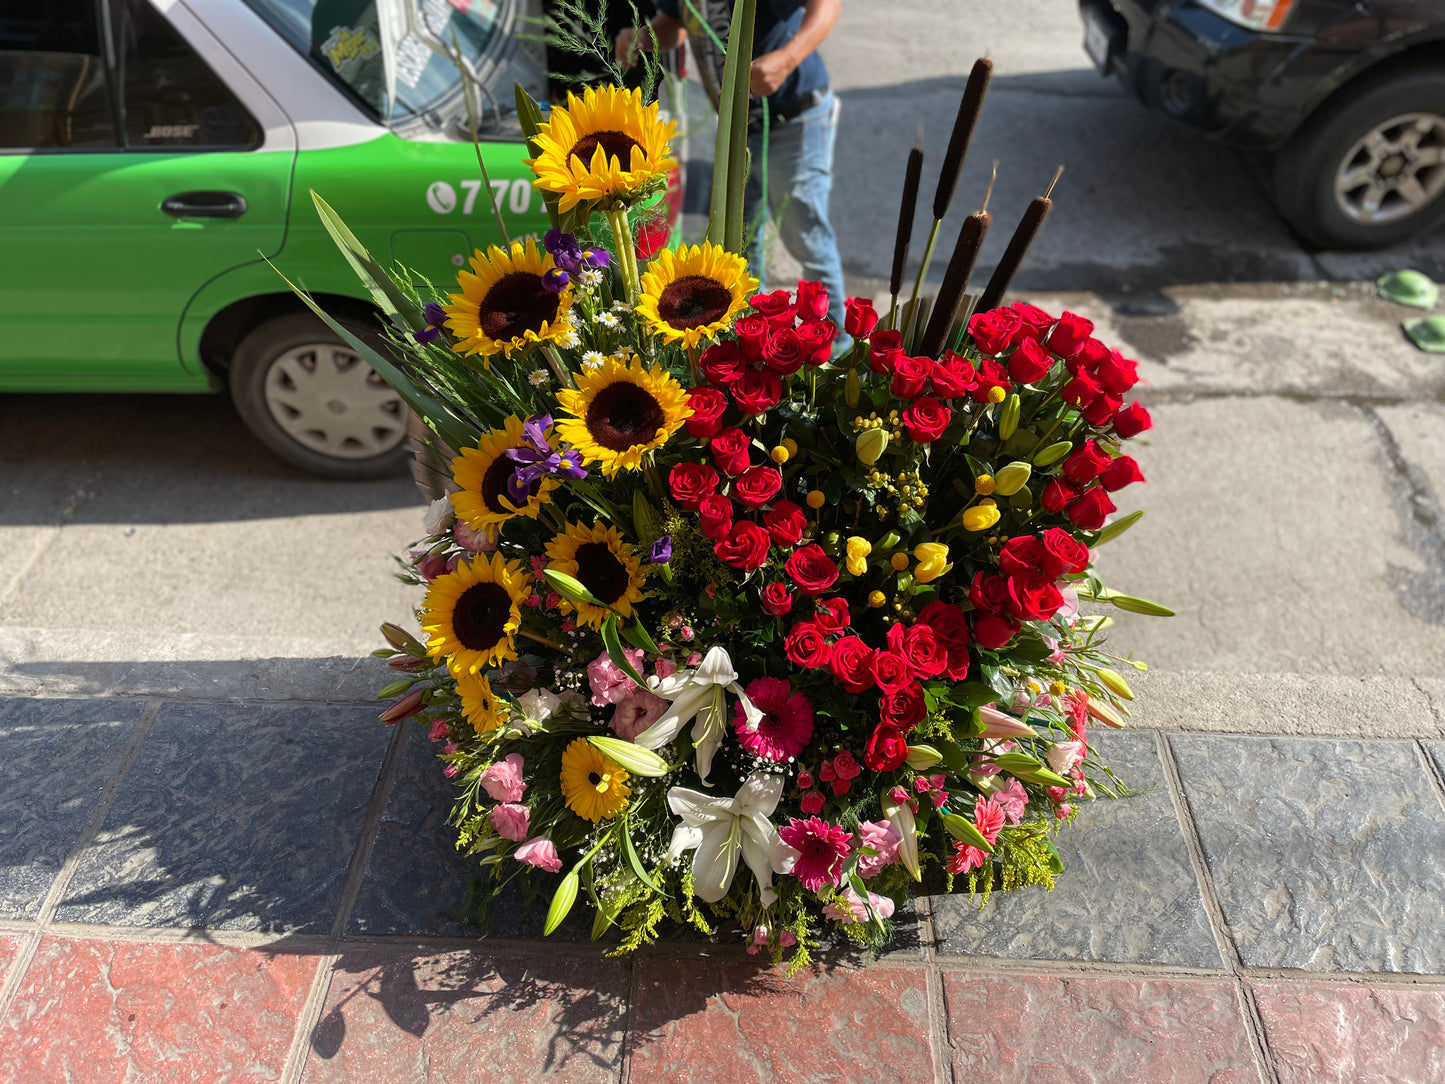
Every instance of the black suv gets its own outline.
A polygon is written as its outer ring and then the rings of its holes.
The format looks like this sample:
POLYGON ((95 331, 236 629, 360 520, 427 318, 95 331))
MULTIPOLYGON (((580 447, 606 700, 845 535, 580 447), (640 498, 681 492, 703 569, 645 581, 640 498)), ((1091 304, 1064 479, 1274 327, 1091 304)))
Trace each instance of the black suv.
POLYGON ((1445 220, 1445 0, 1080 0, 1087 52, 1104 74, 1115 73, 1143 103, 1213 135, 1273 153, 1274 198, 1282 214, 1302 237, 1324 248, 1377 248, 1416 237, 1445 220))

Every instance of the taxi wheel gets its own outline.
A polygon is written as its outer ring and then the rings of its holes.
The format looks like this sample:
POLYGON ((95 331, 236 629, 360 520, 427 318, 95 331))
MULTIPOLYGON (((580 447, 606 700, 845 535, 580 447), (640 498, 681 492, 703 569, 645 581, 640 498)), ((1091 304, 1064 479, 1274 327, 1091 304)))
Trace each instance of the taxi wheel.
MULTIPOLYGON (((250 330, 234 351, 229 377, 232 398, 243 420, 258 438, 282 460, 307 472, 330 478, 348 480, 372 479, 404 474, 410 457, 406 444, 409 411, 400 396, 324 322, 307 312, 271 318, 250 330)), ((382 339, 368 328, 354 327, 352 331, 369 344, 384 350, 382 339)))
POLYGON ((1377 249, 1418 237, 1445 220, 1445 71, 1407 67, 1352 87, 1311 117, 1280 153, 1275 161, 1275 196, 1282 214, 1302 237, 1323 248, 1377 249))

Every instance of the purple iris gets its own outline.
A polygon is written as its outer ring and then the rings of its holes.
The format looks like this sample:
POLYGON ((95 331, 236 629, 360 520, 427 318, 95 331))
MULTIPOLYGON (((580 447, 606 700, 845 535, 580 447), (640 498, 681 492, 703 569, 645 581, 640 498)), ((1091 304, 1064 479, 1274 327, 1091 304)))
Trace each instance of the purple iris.
POLYGON ((433 302, 429 302, 424 306, 423 315, 427 325, 423 330, 413 333, 414 340, 422 344, 429 344, 437 339, 445 325, 447 314, 443 307, 433 302))
POLYGON ((523 424, 524 446, 507 449, 507 456, 522 465, 515 470, 507 481, 508 495, 519 506, 529 498, 532 486, 542 477, 551 474, 573 479, 586 478, 587 472, 581 465, 581 456, 565 445, 554 451, 544 433, 553 425, 550 415, 538 415, 530 418, 523 424))
POLYGON ((560 293, 568 286, 570 279, 568 273, 558 268, 551 268, 543 275, 543 285, 549 292, 560 293))
POLYGON ((654 542, 651 548, 648 559, 650 564, 668 564, 672 555, 672 543, 670 535, 663 535, 654 542))
POLYGON ((598 248, 589 248, 581 251, 581 263, 586 269, 598 270, 607 268, 610 263, 610 255, 607 250, 598 248))
POLYGON ((576 274, 582 267, 582 251, 573 235, 562 231, 554 226, 545 233, 543 241, 545 249, 551 254, 556 264, 561 270, 570 274, 576 274))

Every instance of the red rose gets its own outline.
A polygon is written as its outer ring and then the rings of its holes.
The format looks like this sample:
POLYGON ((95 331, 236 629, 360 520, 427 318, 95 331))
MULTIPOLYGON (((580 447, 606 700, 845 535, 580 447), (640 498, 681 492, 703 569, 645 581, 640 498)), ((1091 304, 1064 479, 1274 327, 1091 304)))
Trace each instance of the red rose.
POLYGON ((869 352, 868 363, 871 370, 876 374, 885 375, 891 374, 898 358, 902 356, 902 339, 901 332, 895 329, 885 329, 874 334, 869 342, 869 352))
POLYGON ((735 480, 733 492, 737 500, 748 507, 757 508, 770 502, 782 488, 782 475, 775 467, 759 465, 748 468, 735 480))
POLYGON ((1055 478, 1050 480, 1041 493, 1040 502, 1045 509, 1053 514, 1061 511, 1081 494, 1082 490, 1066 480, 1061 478, 1055 478))
POLYGON ((871 300, 863 298, 847 298, 845 302, 845 329, 848 334, 858 338, 867 339, 878 323, 878 315, 871 300))
POLYGON ((717 471, 709 465, 686 462, 674 465, 669 472, 669 483, 673 499, 686 508, 696 511, 701 501, 706 497, 716 492, 720 480, 717 471))
POLYGON ((733 505, 728 497, 721 495, 711 495, 702 499, 698 508, 700 519, 699 531, 707 538, 716 543, 728 535, 732 528, 733 520, 733 505))
POLYGON ((850 615, 847 601, 841 597, 825 600, 818 600, 816 604, 815 620, 824 631, 831 634, 837 634, 850 624, 850 615))
POLYGON ((1067 403, 1081 408, 1097 399, 1103 392, 1102 388, 1088 373, 1080 372, 1065 384, 1060 393, 1062 399, 1067 403))
POLYGON ((1019 622, 1005 615, 987 613, 974 616, 973 636, 976 643, 985 649, 996 650, 1006 646, 1020 628, 1019 622))
POLYGON ((781 547, 791 547, 797 545, 806 526, 806 514, 802 508, 791 501, 783 500, 775 502, 769 510, 764 513, 763 524, 775 543, 781 547))
POLYGON ((1012 337, 1016 346, 1028 339, 1037 341, 1043 339, 1056 318, 1044 310, 1029 303, 1020 301, 1015 303, 1009 307, 1020 317, 1020 330, 1012 337))
POLYGON ((1064 603, 1062 595, 1050 577, 1039 571, 1030 571, 1009 577, 1008 586, 1010 599, 1009 611, 1015 618, 1033 620, 1047 620, 1055 615, 1064 603))
POLYGON ((1001 549, 999 559, 999 568, 1003 574, 1008 575, 1035 570, 1040 567, 1044 556, 1043 544, 1038 538, 1031 536, 1018 536, 1008 540, 1001 549))
POLYGON ((772 328, 764 317, 757 315, 747 315, 735 320, 734 327, 738 343, 747 359, 751 361, 758 361, 762 359, 766 344, 772 332, 772 328))
POLYGON ((1089 549, 1066 531, 1056 527, 1044 531, 1040 540, 1043 551, 1041 570, 1051 577, 1056 578, 1067 573, 1078 573, 1086 570, 1089 560, 1089 549))
POLYGON ((821 594, 836 582, 839 574, 836 563, 816 544, 810 544, 795 551, 786 561, 785 570, 803 593, 811 595, 821 594))
POLYGON ((1053 364, 1053 357, 1033 339, 1026 338, 1015 347, 1008 361, 1008 372, 1011 379, 1017 384, 1031 384, 1037 382, 1047 375, 1053 364))
POLYGON ((784 328, 776 330, 767 343, 761 358, 769 368, 777 373, 790 374, 799 370, 806 359, 807 351, 797 332, 791 328, 784 328))
POLYGON ((1012 390, 1012 385, 1006 370, 999 362, 992 360, 983 360, 979 367, 979 380, 972 392, 972 399, 981 404, 990 403, 990 392, 995 387, 1001 387, 1006 394, 1012 390))
POLYGON ((720 391, 713 387, 704 386, 691 389, 688 393, 688 405, 693 412, 691 417, 686 420, 685 427, 690 435, 699 439, 706 439, 715 435, 721 427, 721 418, 727 406, 727 400, 720 391))
POLYGON ((1070 371, 1076 373, 1080 371, 1086 371, 1092 375, 1103 361, 1110 354, 1110 349, 1097 339, 1090 338, 1083 343, 1077 355, 1073 360, 1078 368, 1071 367, 1070 371))
POLYGON ((951 409, 933 397, 926 396, 916 400, 904 410, 902 418, 911 440, 921 444, 930 443, 940 438, 951 422, 951 409))
POLYGON ((913 669, 902 655, 892 650, 883 650, 875 653, 872 662, 872 670, 874 678, 880 689, 886 693, 897 691, 905 687, 914 680, 913 669))
POLYGON ((1007 307, 975 314, 970 318, 968 330, 981 354, 999 354, 1008 348, 1022 324, 1019 314, 1007 307))
POLYGON ((1090 424, 1101 428, 1109 424, 1122 404, 1122 397, 1109 393, 1103 393, 1091 403, 1081 408, 1081 413, 1090 424))
POLYGON ((1055 353, 1067 359, 1076 355, 1086 340, 1093 334, 1094 326, 1093 321, 1065 310, 1048 339, 1048 346, 1055 353))
POLYGON ((1137 402, 1133 402, 1115 413, 1112 423, 1116 433, 1122 438, 1131 438, 1142 432, 1152 428, 1152 420, 1147 410, 1137 402))
POLYGON ((848 636, 839 640, 833 645, 830 666, 835 678, 846 691, 855 694, 865 691, 874 685, 872 665, 874 650, 856 636, 848 636))
POLYGON ((1091 531, 1102 527, 1108 514, 1116 510, 1116 506, 1101 487, 1095 487, 1088 490, 1068 507, 1067 516, 1079 529, 1091 531))
POLYGON ((916 623, 906 630, 900 652, 917 674, 925 678, 937 677, 946 666, 946 647, 940 640, 932 627, 926 624, 916 623))
POLYGON ((714 550, 719 559, 730 566, 745 571, 752 571, 761 567, 766 561, 770 543, 768 533, 756 524, 749 521, 740 521, 733 524, 726 537, 715 543, 714 550))
POLYGON ((961 645, 948 646, 947 653, 947 660, 944 674, 950 681, 961 681, 968 677, 970 663, 970 655, 967 646, 961 645))
MULTIPOLYGON (((782 387, 779 375, 770 369, 760 369, 748 368, 730 388, 734 401, 743 413, 751 415, 763 414, 777 405, 781 397, 782 387)), ((775 340, 781 336, 773 336, 775 340)))
POLYGON ((1006 577, 981 572, 977 572, 970 586, 969 598, 975 609, 987 612, 997 613, 1004 611, 1008 600, 1006 577))
POLYGON ((831 359, 832 347, 838 328, 829 320, 810 320, 802 323, 797 329, 797 335, 802 345, 805 363, 812 365, 822 365, 831 359))
POLYGON ((789 660, 800 666, 812 669, 828 666, 831 654, 831 650, 820 627, 814 622, 805 620, 795 623, 786 636, 784 643, 785 652, 789 660))
POLYGON ((1135 460, 1131 456, 1123 455, 1116 459, 1099 474, 1099 480, 1105 490, 1112 492, 1134 483, 1146 481, 1135 460))
POLYGON ((976 386, 978 377, 974 365, 950 351, 932 366, 930 377, 935 394, 944 398, 957 398, 965 395, 976 386))
POLYGON ((894 771, 903 765, 908 755, 907 740, 898 728, 886 723, 880 723, 868 740, 863 757, 865 765, 874 772, 894 771))
POLYGON ((970 639, 965 614, 957 605, 935 600, 929 602, 917 616, 915 624, 925 624, 932 628, 936 636, 947 646, 966 645, 970 639))
POLYGON ((915 681, 906 688, 894 693, 886 694, 880 698, 879 713, 882 722, 907 733, 926 716, 926 704, 921 684, 915 681))
POLYGON ((894 360, 891 390, 895 395, 905 398, 916 398, 922 394, 928 382, 934 364, 932 360, 924 357, 912 357, 900 355, 894 360))
POLYGON ((700 367, 707 380, 714 384, 725 386, 738 379, 747 365, 747 359, 739 345, 733 342, 721 342, 708 347, 702 354, 699 360, 700 367))
POLYGON ((1121 395, 1131 389, 1138 380, 1136 361, 1123 357, 1117 350, 1113 350, 1099 365, 1094 376, 1107 391, 1121 395))
POLYGON ((780 289, 767 294, 759 294, 753 297, 749 304, 753 311, 763 316, 771 323, 775 323, 785 317, 791 317, 793 310, 791 297, 788 291, 780 289))
POLYGON ((1093 439, 1087 439, 1084 444, 1072 453, 1063 461, 1062 468, 1065 475, 1072 481, 1080 485, 1085 485, 1093 480, 1112 461, 1108 453, 1101 449, 1093 439))
POLYGON ((747 469, 750 461, 750 438, 739 428, 725 428, 718 433, 710 440, 709 449, 718 468, 728 475, 736 475, 747 469))
POLYGON ((794 596, 783 583, 770 583, 761 590, 761 605, 765 612, 773 616, 780 616, 789 612, 794 604, 794 596))
POLYGON ((821 319, 827 316, 830 304, 829 296, 825 287, 818 281, 799 281, 797 287, 797 296, 796 311, 800 320, 821 319))

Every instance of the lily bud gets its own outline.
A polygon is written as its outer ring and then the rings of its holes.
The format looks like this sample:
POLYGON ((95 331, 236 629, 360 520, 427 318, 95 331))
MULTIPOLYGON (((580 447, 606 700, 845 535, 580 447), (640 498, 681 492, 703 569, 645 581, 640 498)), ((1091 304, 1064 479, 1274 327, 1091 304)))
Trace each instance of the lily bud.
POLYGON ((1050 465, 1062 459, 1073 450, 1073 442, 1065 440, 1048 445, 1038 452, 1033 458, 1034 465, 1041 467, 1050 465))
POLYGON ((893 800, 890 794, 885 793, 882 800, 882 811, 884 818, 894 825, 901 836, 898 851, 899 859, 916 882, 921 880, 921 870, 918 855, 918 843, 915 816, 906 802, 898 803, 893 800))
POLYGON ((400 695, 410 689, 416 684, 416 678, 394 680, 376 693, 378 699, 389 699, 400 695))
POLYGON ((398 671, 409 673, 420 673, 429 668, 430 662, 423 658, 415 658, 405 655, 395 655, 387 660, 388 667, 398 671))
POLYGON ((856 409, 860 398, 860 380, 856 370, 850 369, 845 380, 844 392, 846 405, 851 409, 856 409))
POLYGON ((426 654, 424 647, 412 636, 395 624, 388 622, 381 625, 381 632, 388 642, 396 649, 410 654, 421 656, 426 654))
POLYGON ((632 774, 649 777, 657 777, 667 774, 669 767, 665 760, 652 751, 620 738, 593 735, 588 737, 588 742, 604 755, 632 774))
POLYGON ((1099 668, 1096 673, 1102 684, 1115 694, 1129 700, 1133 700, 1134 696, 1129 686, 1122 676, 1110 668, 1099 668))
POLYGON ((557 929, 570 911, 576 899, 579 886, 579 879, 576 871, 567 874, 557 888, 546 916, 544 927, 544 936, 549 935, 557 929))
POLYGON ((1110 706, 1101 701, 1091 697, 1088 702, 1087 709, 1089 714, 1100 722, 1112 728, 1119 729, 1125 728, 1127 724, 1123 718, 1110 706))
POLYGON ((994 493, 1000 496, 1011 496, 1019 491, 1030 480, 1032 469, 1028 462, 1019 460, 1009 463, 995 474, 994 493))
POLYGON ((942 761, 942 754, 932 746, 920 744, 915 746, 908 746, 908 752, 905 763, 915 771, 924 771, 942 761))
POLYGON ((544 570, 545 578, 557 593, 575 605, 582 602, 605 607, 577 578, 549 568, 544 570))
POLYGON ((391 706, 379 716, 380 720, 390 725, 408 718, 418 713, 424 705, 424 690, 415 690, 391 706))
POLYGON ((888 447, 889 439, 887 431, 883 429, 868 429, 859 434, 855 442, 855 450, 858 460, 866 465, 874 465, 888 447))
POLYGON ((1007 440, 1013 435, 1017 428, 1021 411, 1021 401, 1017 392, 1008 396, 1000 413, 998 427, 998 433, 1001 440, 1007 440))
POLYGON ((1014 738, 1019 737, 1034 738, 1038 737, 1037 731, 1021 720, 991 707, 983 707, 978 710, 984 724, 983 737, 994 739, 1014 738))

